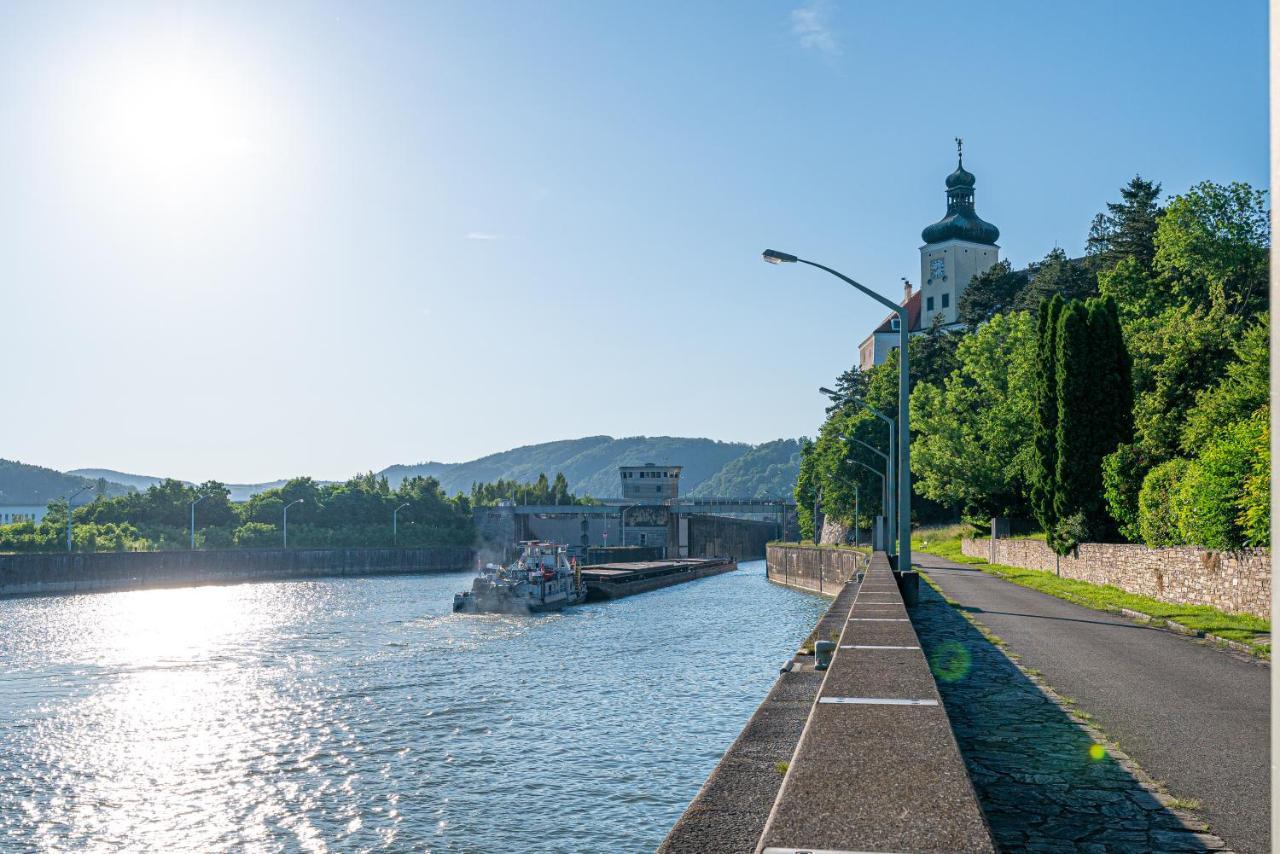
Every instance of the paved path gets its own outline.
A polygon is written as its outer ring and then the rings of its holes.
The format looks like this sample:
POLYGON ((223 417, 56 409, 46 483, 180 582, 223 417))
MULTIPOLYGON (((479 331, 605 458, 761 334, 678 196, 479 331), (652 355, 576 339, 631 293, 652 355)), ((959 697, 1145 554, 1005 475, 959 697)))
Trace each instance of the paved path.
POLYGON ((1153 777, 1164 782, 1173 795, 1201 801, 1201 817, 1234 851, 1258 854, 1269 851, 1269 666, 1115 616, 1078 606, 932 555, 917 554, 917 562, 942 590, 1003 640, 1024 666, 1042 671, 1045 681, 1095 717, 1096 724, 1153 777))

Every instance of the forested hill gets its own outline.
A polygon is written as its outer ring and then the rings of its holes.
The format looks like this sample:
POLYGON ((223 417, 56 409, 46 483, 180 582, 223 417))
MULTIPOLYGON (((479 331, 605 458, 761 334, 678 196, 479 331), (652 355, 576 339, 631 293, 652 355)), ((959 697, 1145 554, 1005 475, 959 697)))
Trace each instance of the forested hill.
MULTIPOLYGON (((61 473, 56 470, 9 460, 0 459, 0 505, 25 505, 42 506, 52 500, 61 498, 86 486, 93 486, 98 479, 61 473)), ((129 490, 128 486, 120 483, 108 482, 104 493, 110 497, 126 494, 129 490)))
POLYGON ((464 463, 449 464, 430 462, 414 465, 396 465, 383 470, 393 487, 404 478, 416 475, 436 477, 448 493, 469 492, 472 483, 500 480, 535 481, 541 472, 550 476, 563 471, 573 493, 601 498, 619 497, 618 466, 649 463, 682 465, 681 494, 751 497, 791 496, 799 468, 799 445, 795 440, 780 440, 758 446, 700 438, 595 436, 520 447, 464 463))
MULTIPOLYGON (((595 436, 520 447, 462 463, 427 462, 415 465, 393 465, 375 474, 386 475, 393 489, 410 476, 434 476, 449 496, 459 492, 470 494, 472 484, 503 480, 533 483, 542 474, 564 473, 572 493, 600 498, 617 498, 620 493, 618 466, 650 463, 682 465, 681 495, 696 497, 790 498, 794 492, 801 454, 798 440, 782 439, 755 446, 745 443, 722 442, 704 438, 595 436)), ((64 474, 54 470, 0 460, 0 504, 44 504, 101 477, 108 481, 108 495, 115 496, 133 489, 144 490, 163 479, 102 468, 78 469, 64 474)), ((247 501, 254 494, 285 484, 284 480, 260 484, 226 484, 233 502, 247 501)))

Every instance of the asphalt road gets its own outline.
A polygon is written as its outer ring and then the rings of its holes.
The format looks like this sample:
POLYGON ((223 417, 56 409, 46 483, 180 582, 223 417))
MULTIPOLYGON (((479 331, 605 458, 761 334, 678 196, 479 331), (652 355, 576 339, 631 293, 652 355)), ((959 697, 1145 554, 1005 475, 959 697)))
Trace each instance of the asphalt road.
POLYGON ((1269 665, 1112 615, 1078 606, 930 554, 912 555, 944 592, 1005 641, 1024 666, 1039 669, 1046 681, 1062 694, 1074 699, 1119 746, 1177 797, 1198 799, 1210 829, 1236 851, 1259 854, 1270 851, 1269 816, 1269 665))

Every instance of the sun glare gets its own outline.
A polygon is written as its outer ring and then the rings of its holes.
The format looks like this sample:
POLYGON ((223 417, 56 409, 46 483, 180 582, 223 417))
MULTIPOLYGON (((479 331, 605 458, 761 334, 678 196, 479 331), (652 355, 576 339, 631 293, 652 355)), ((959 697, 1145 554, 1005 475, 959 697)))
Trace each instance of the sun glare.
POLYGON ((75 149, 95 173, 122 185, 129 195, 159 195, 160 199, 179 201, 211 191, 221 192, 229 180, 245 175, 261 152, 266 125, 262 94, 236 64, 223 58, 198 55, 191 51, 142 51, 127 57, 98 58, 81 71, 77 80, 78 102, 70 112, 76 117, 75 149))

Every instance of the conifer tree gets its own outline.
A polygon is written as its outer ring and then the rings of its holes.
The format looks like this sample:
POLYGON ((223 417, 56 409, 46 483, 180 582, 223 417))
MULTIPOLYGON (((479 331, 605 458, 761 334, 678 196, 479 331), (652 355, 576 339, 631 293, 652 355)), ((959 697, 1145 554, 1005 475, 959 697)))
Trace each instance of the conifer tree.
POLYGON ((1057 400, 1056 337, 1059 316, 1064 301, 1056 295, 1041 304, 1039 312, 1036 364, 1034 448, 1035 452, 1030 474, 1031 502, 1034 515, 1051 542, 1057 521, 1054 511, 1054 493, 1056 477, 1057 400))

